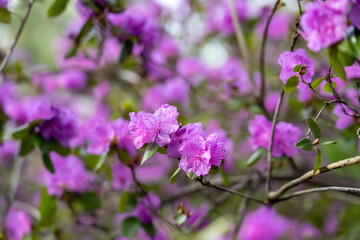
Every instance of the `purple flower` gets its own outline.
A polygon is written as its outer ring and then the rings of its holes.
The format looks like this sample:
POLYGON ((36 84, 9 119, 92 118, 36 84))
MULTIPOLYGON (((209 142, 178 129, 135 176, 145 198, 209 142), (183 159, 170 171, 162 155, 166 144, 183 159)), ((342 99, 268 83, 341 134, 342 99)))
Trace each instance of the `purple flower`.
POLYGON ((353 25, 358 29, 360 29, 360 3, 356 4, 357 3, 354 3, 348 15, 348 17, 352 25, 353 25))
POLYGON ((266 110, 271 113, 275 112, 275 111, 279 97, 280 97, 280 93, 278 92, 270 92, 266 97, 264 102, 266 110))
POLYGON ((8 2, 9 4, 8 0, 0 0, 0 8, 4 8, 7 9, 8 7, 8 2))
POLYGON ((178 149, 179 149, 180 144, 181 144, 186 141, 188 141, 199 136, 204 137, 206 136, 201 123, 196 123, 192 124, 190 123, 180 128, 179 130, 172 134, 171 138, 171 142, 168 144, 167 149, 167 153, 169 157, 175 158, 179 158, 181 155, 178 149))
POLYGON ((24 212, 19 210, 11 209, 7 215, 5 221, 4 226, 6 230, 6 235, 7 239, 12 240, 22 240, 25 236, 31 232, 31 220, 29 216, 24 212))
POLYGON ((61 72, 60 73, 57 77, 59 86, 65 89, 77 90, 81 90, 82 89, 86 86, 87 78, 86 74, 82 71, 75 69, 69 69, 61 72))
MULTIPOLYGON (((354 114, 354 112, 344 105, 337 104, 334 108, 332 112, 332 113, 338 117, 338 118, 335 125, 337 129, 343 130, 355 122, 355 119, 350 116, 348 116, 354 114), (345 111, 347 113, 344 113, 344 109, 345 111)), ((347 97, 349 105, 353 107, 357 107, 359 104, 357 96, 358 92, 354 89, 348 89, 345 95, 347 97)))
MULTIPOLYGON (((87 19, 94 16, 95 14, 92 8, 91 7, 87 5, 86 1, 78 0, 76 3, 77 10, 78 10, 83 17, 87 19)), ((93 0, 92 3, 101 8, 103 8, 105 5, 105 0, 93 0)))
POLYGON ((189 100, 189 94, 190 88, 188 84, 181 78, 172 78, 174 79, 169 79, 163 84, 157 84, 151 88, 147 90, 144 97, 142 101, 142 105, 144 109, 149 110, 154 110, 161 106, 162 104, 167 103, 176 103, 174 102, 180 103, 183 105, 187 104, 189 100))
POLYGON ((141 111, 138 113, 134 112, 130 113, 130 122, 127 135, 134 143, 137 149, 139 149, 146 143, 156 142, 160 147, 164 147, 166 145, 171 142, 170 135, 180 127, 178 123, 177 118, 179 114, 176 107, 167 104, 163 104, 154 114, 146 113, 141 111))
POLYGON ((86 172, 84 163, 78 158, 76 156, 70 155, 66 157, 63 157, 54 152, 50 152, 50 157, 55 169, 55 173, 53 174, 44 170, 43 181, 46 186, 48 190, 49 194, 54 195, 60 197, 65 189, 71 191, 80 193, 89 190, 94 178, 90 173, 86 172))
MULTIPOLYGON (((301 135, 301 130, 297 127, 289 123, 284 122, 280 122, 276 125, 275 129, 273 147, 273 157, 280 157, 284 155, 291 157, 295 156, 299 150, 295 146, 295 144, 299 139, 301 135)), ((266 119, 263 115, 256 115, 250 123, 249 127, 249 131, 251 135, 250 142, 252 146, 253 150, 263 147, 269 150, 269 145, 272 123, 266 119)))
MULTIPOLYGON (((311 80, 311 79, 314 74, 314 64, 312 59, 308 57, 307 58, 306 51, 303 49, 298 49, 293 52, 287 51, 286 51, 281 54, 278 60, 279 65, 283 68, 282 69, 279 77, 282 81, 285 84, 290 77, 295 75, 299 75, 297 73, 293 72, 293 68, 298 65, 307 66, 307 72, 303 77, 304 81, 310 84, 311 80)), ((299 85, 303 84, 300 79, 299 85)))
POLYGON ((129 124, 129 121, 125 120, 121 118, 119 118, 114 121, 111 124, 112 130, 113 128, 114 138, 111 140, 115 143, 117 143, 117 146, 121 149, 125 150, 131 156, 135 156, 136 152, 134 145, 130 139, 126 136, 129 124))
POLYGON ((88 149, 87 149, 90 154, 100 155, 109 150, 110 144, 112 140, 114 137, 114 132, 110 124, 106 121, 102 119, 96 119, 96 118, 92 120, 93 125, 88 130, 86 139, 87 139, 89 143, 88 145, 88 149))
MULTIPOLYGON (((279 40, 287 37, 287 35, 289 31, 289 26, 293 19, 293 16, 286 12, 280 12, 276 14, 275 14, 270 22, 268 34, 269 39, 279 40)), ((261 14, 264 16, 261 21, 257 26, 256 31, 259 36, 261 36, 264 32, 266 21, 267 18, 270 13, 270 12, 265 13, 267 14, 261 14)))
POLYGON ((154 194, 151 193, 149 194, 143 198, 139 199, 138 205, 137 206, 134 212, 135 216, 137 216, 142 223, 147 223, 151 221, 153 217, 153 213, 150 211, 155 211, 161 204, 161 202, 158 196, 154 194))
POLYGON ((360 78, 360 68, 359 64, 357 64, 355 63, 354 65, 346 67, 345 68, 346 75, 347 79, 353 79, 360 78))
POLYGON ((6 160, 14 157, 19 153, 20 147, 19 143, 15 141, 11 140, 7 141, 5 141, 1 143, 0 144, 0 160, 6 160))
POLYGON ((139 181, 146 184, 159 182, 159 181, 163 180, 168 177, 167 173, 171 170, 173 161, 166 155, 158 153, 156 153, 151 159, 151 161, 146 161, 140 168, 140 166, 135 168, 135 173, 139 181))
POLYGON ((305 8, 305 13, 300 17, 300 22, 302 29, 300 33, 308 43, 308 46, 312 51, 317 52, 326 47, 341 40, 343 37, 347 29, 346 16, 344 12, 346 9, 347 1, 330 1, 324 2, 322 1, 308 2, 305 8))
POLYGON ((112 181, 112 185, 115 190, 129 190, 131 187, 133 183, 133 180, 131 171, 128 167, 124 166, 121 162, 118 162, 114 164, 112 168, 112 175, 113 179, 112 181))
POLYGON ((52 106, 53 117, 52 117, 41 122, 39 126, 39 131, 46 140, 50 140, 52 138, 56 140, 64 146, 69 146, 69 141, 77 135, 78 131, 78 120, 74 113, 69 109, 59 109, 52 106))
POLYGON ((205 68, 199 59, 190 57, 188 58, 183 58, 179 60, 178 61, 176 65, 176 69, 180 74, 180 76, 185 77, 189 84, 196 86, 204 79, 205 68))
POLYGON ((238 238, 244 240, 261 240, 259 239, 268 240, 274 240, 278 239, 283 236, 289 228, 289 224, 287 219, 277 214, 274 209, 267 207, 260 207, 259 209, 253 212, 248 213, 245 217, 243 223, 239 232, 238 233, 238 238))

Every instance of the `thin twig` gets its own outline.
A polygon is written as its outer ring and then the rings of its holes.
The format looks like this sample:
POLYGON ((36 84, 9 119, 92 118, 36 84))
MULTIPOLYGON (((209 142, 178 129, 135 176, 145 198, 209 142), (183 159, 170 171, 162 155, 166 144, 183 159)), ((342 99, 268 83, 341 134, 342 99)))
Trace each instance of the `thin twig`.
POLYGON ((338 191, 348 193, 360 193, 360 188, 345 187, 331 186, 329 187, 325 187, 315 188, 299 191, 280 197, 275 200, 275 202, 279 202, 283 201, 296 197, 312 193, 328 191, 338 191))
POLYGON ((340 168, 360 163, 360 155, 355 157, 354 157, 343 160, 333 163, 321 168, 314 173, 312 169, 300 177, 293 180, 287 183, 277 190, 278 191, 271 192, 268 194, 268 198, 272 201, 277 199, 278 198, 287 191, 292 188, 308 180, 317 175, 331 171, 340 168))
POLYGON ((277 9, 279 8, 280 0, 277 0, 271 12, 266 21, 264 32, 261 44, 260 53, 260 58, 259 56, 260 61, 259 63, 261 79, 261 85, 259 97, 259 102, 263 103, 263 101, 265 97, 266 86, 265 73, 265 47, 267 39, 270 23, 277 9))
POLYGON ((3 60, 0 66, 0 73, 2 72, 9 60, 19 39, 29 16, 34 0, 29 0, 29 2, 26 10, 25 15, 21 22, 20 26, 16 35, 13 43, 8 53, 3 60))

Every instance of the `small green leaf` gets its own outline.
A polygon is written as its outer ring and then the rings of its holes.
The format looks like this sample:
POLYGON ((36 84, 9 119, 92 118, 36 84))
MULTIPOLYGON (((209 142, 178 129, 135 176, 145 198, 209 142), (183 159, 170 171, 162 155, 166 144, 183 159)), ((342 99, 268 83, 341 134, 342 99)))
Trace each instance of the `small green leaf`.
POLYGON ((304 138, 302 139, 295 144, 296 147, 302 149, 306 151, 312 151, 314 147, 313 143, 308 139, 304 138))
POLYGON ((338 53, 338 58, 343 65, 344 66, 349 66, 353 65, 356 59, 356 58, 349 54, 345 52, 339 50, 338 53))
MULTIPOLYGON (((323 90, 328 93, 332 93, 332 89, 329 83, 327 83, 323 86, 323 90)), ((334 81, 331 81, 333 87, 336 91, 337 85, 334 81)))
POLYGON ((121 235, 128 238, 134 238, 137 234, 139 228, 141 224, 139 220, 140 219, 138 219, 134 217, 127 217, 123 222, 121 226, 121 235))
POLYGON ((89 18, 84 24, 76 37, 75 40, 74 40, 77 45, 80 44, 81 40, 90 32, 93 26, 93 22, 92 19, 89 18))
POLYGON ((49 155, 48 153, 43 153, 43 161, 44 165, 48 171, 54 174, 55 172, 55 170, 49 155))
POLYGON ((337 46, 335 45, 333 45, 329 47, 329 63, 335 74, 344 81, 346 81, 346 73, 344 69, 344 67, 340 60, 338 58, 338 53, 337 46))
POLYGON ((299 74, 304 75, 307 73, 307 70, 302 70, 304 71, 300 71, 302 72, 299 74))
POLYGON ((293 72, 300 72, 301 68, 302 70, 302 65, 300 64, 298 65, 297 65, 293 68, 293 72))
POLYGON ((5 8, 0 7, 0 22, 6 24, 10 24, 12 20, 12 16, 10 11, 9 11, 5 8))
POLYGON ((172 185, 173 184, 175 183, 177 178, 177 174, 179 173, 181 169, 179 168, 177 168, 170 178, 169 181, 172 185))
POLYGON ((316 173, 318 169, 320 169, 322 161, 322 155, 320 149, 316 148, 317 151, 316 158, 314 166, 314 172, 313 170, 314 175, 316 173))
POLYGON ((219 171, 219 167, 212 165, 210 169, 209 174, 214 175, 218 173, 219 171))
POLYGON ((131 196, 129 192, 125 191, 121 193, 121 195, 118 202, 118 210, 120 213, 124 213, 126 210, 126 208, 130 200, 130 196, 131 196))
POLYGON ((314 89, 316 89, 322 82, 323 81, 325 80, 323 78, 319 78, 315 80, 311 83, 311 87, 314 89))
POLYGON ((284 91, 288 93, 292 92, 293 91, 297 88, 299 81, 299 80, 298 76, 293 75, 295 76, 290 77, 287 81, 284 87, 284 91))
POLYGON ((174 222, 179 225, 181 225, 187 220, 187 216, 185 214, 181 214, 179 215, 175 215, 173 218, 174 222))
POLYGON ((38 224, 40 227, 44 227, 52 225, 56 215, 57 206, 56 203, 56 199, 54 196, 50 196, 47 191, 47 190, 44 186, 41 191, 41 198, 39 207, 40 215, 40 220, 38 224))
POLYGON ((167 154, 167 148, 163 147, 159 147, 158 151, 156 152, 163 154, 167 154))
POLYGON ((220 169, 220 173, 223 180, 224 185, 228 187, 230 187, 230 181, 228 176, 226 172, 221 168, 220 169))
POLYGON ((97 209, 101 206, 101 200, 97 194, 93 192, 86 192, 79 195, 78 194, 74 200, 74 202, 79 205, 80 210, 87 212, 92 212, 97 209))
POLYGON ((142 228, 143 228, 150 237, 154 237, 156 235, 156 231, 152 222, 151 221, 146 223, 141 223, 142 228))
POLYGON ((259 149, 253 153, 247 161, 246 164, 247 166, 251 166, 257 162, 261 157, 264 152, 265 151, 261 148, 259 149))
POLYGON ((321 131, 317 123, 311 118, 307 118, 306 120, 309 127, 315 139, 321 138, 321 131))
POLYGON ((98 160, 96 165, 95 166, 93 170, 95 172, 99 170, 101 168, 105 161, 107 157, 108 151, 105 152, 101 155, 98 156, 98 160))
POLYGON ((64 147, 58 142, 57 141, 53 139, 47 140, 42 137, 43 136, 37 135, 36 135, 34 139, 35 144, 38 148, 38 149, 44 153, 51 153, 49 152, 53 151, 57 152, 59 155, 63 156, 66 156, 70 154, 71 152, 70 148, 64 147))
POLYGON ((155 143, 149 143, 144 154, 140 165, 142 165, 149 159, 157 153, 159 146, 155 143))
POLYGON ((35 120, 26 124, 20 126, 16 128, 13 134, 12 133, 12 138, 15 139, 21 139, 27 137, 33 130, 37 125, 39 125, 42 120, 43 119, 39 119, 35 120))
POLYGON ((187 173, 187 177, 193 180, 197 178, 196 174, 192 172, 191 173, 187 173))
POLYGON ((123 45, 119 60, 120 62, 121 63, 122 63, 131 55, 133 47, 133 42, 130 40, 126 40, 123 45))
POLYGON ((33 150, 35 146, 34 141, 35 141, 33 136, 28 136, 24 138, 23 138, 21 142, 20 152, 20 156, 25 156, 33 150))
POLYGON ((330 145, 338 143, 335 141, 323 141, 325 142, 321 142, 318 144, 323 145, 330 145))
POLYGON ((68 0, 55 0, 48 10, 47 15, 48 13, 48 17, 55 17, 59 15, 65 10, 68 3, 68 0))

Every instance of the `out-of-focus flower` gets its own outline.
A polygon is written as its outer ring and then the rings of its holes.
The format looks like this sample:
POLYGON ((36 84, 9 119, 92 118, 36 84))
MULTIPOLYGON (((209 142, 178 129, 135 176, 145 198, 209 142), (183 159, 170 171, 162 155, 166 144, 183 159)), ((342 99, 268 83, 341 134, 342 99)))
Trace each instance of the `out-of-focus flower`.
POLYGON ((179 73, 181 77, 185 77, 186 79, 189 83, 191 85, 197 86, 203 79, 204 81, 205 68, 199 59, 190 57, 191 58, 183 58, 179 60, 178 61, 176 65, 176 69, 179 73))
POLYGON ((113 175, 112 185, 115 190, 129 190, 131 187, 133 183, 133 180, 131 171, 128 167, 124 166, 121 162, 118 162, 114 164, 112 168, 112 177, 113 175))
POLYGON ((305 9, 305 13, 300 17, 300 22, 302 29, 300 33, 308 43, 308 46, 312 51, 317 52, 326 47, 330 46, 330 45, 339 41, 343 38, 347 28, 346 17, 344 13, 346 10, 348 0, 345 1, 325 1, 327 2, 319 1, 311 2, 307 3, 305 9))
MULTIPOLYGON (((348 115, 352 115, 355 113, 354 112, 344 105, 337 104, 334 108, 332 112, 332 113, 338 117, 338 118, 335 125, 337 129, 343 130, 355 122, 355 119, 348 115), (344 109, 345 111, 347 113, 344 113, 344 109)), ((354 89, 348 89, 345 95, 346 95, 346 99, 348 99, 348 104, 352 107, 356 107, 359 105, 358 98, 358 92, 354 89)))
POLYGON ((347 79, 355 79, 360 78, 360 68, 359 64, 355 63, 354 65, 346 67, 345 68, 346 75, 347 79))
POLYGON ((25 236, 31 232, 31 220, 29 216, 24 212, 19 210, 11 209, 7 215, 5 221, 4 226, 6 230, 6 235, 7 239, 12 240, 22 240, 25 236))
MULTIPOLYGON (((293 19, 293 17, 290 13, 284 12, 280 12, 276 14, 275 14, 272 19, 269 26, 268 31, 268 37, 271 39, 277 40, 286 38, 290 28, 289 27, 293 19)), ((261 21, 257 26, 256 31, 259 36, 261 36, 264 32, 266 21, 267 18, 270 13, 271 12, 267 12, 267 14, 263 14, 264 17, 263 17, 261 21)))
POLYGON ((167 175, 170 170, 172 166, 173 161, 166 155, 158 153, 156 153, 151 159, 151 161, 147 161, 141 166, 135 168, 135 173, 139 181, 140 182, 148 184, 149 183, 155 183, 165 179, 169 176, 167 175))
POLYGON ((8 5, 8 0, 0 0, 0 8, 4 8, 7 9, 8 5))
POLYGON ((261 240, 259 239, 268 240, 274 240, 278 239, 283 236, 289 228, 289 223, 287 219, 277 214, 274 209, 267 207, 260 207, 259 209, 253 212, 248 213, 245 217, 242 225, 238 233, 239 239, 246 240, 261 240))
POLYGON ((1 143, 0 144, 0 162, 4 161, 2 160, 7 160, 11 158, 16 156, 19 153, 20 147, 18 142, 11 140, 7 141, 5 141, 1 143))
POLYGON ((142 105, 145 110, 155 110, 165 103, 179 103, 183 105, 187 104, 189 100, 189 94, 190 88, 188 84, 181 78, 172 78, 174 79, 169 79, 163 84, 157 84, 151 88, 147 90, 145 95, 142 101, 142 105))
POLYGON ((137 216, 142 223, 146 223, 150 222, 153 218, 153 213, 150 211, 156 211, 156 209, 160 206, 161 202, 158 196, 152 193, 151 193, 147 195, 147 196, 140 199, 139 198, 138 204, 134 212, 135 216, 137 216))
MULTIPOLYGON (((289 123, 283 122, 279 122, 275 128, 273 148, 273 157, 280 157, 284 155, 291 157, 295 156, 298 150, 295 146, 295 144, 299 139, 301 135, 301 130, 297 127, 289 123)), ((271 131, 272 123, 266 119, 263 115, 256 115, 250 123, 249 127, 249 131, 251 135, 250 142, 254 150, 260 147, 269 148, 269 144, 271 131)))
POLYGON ((58 196, 59 198, 65 190, 71 191, 79 193, 89 190, 92 183, 95 177, 86 171, 84 163, 78 158, 76 156, 70 155, 66 157, 63 157, 54 152, 50 152, 50 157, 53 164, 55 170, 54 174, 47 171, 44 172, 43 177, 43 181, 47 188, 49 194, 58 196))
POLYGON ((266 110, 271 113, 275 112, 275 111, 279 97, 280 97, 280 93, 278 92, 271 92, 267 94, 264 102, 266 110))
POLYGON ((134 112, 130 113, 130 122, 127 136, 133 141, 137 149, 139 149, 146 143, 156 142, 161 148, 170 142, 170 134, 176 131, 179 127, 178 123, 177 118, 179 114, 176 107, 164 104, 153 114, 147 113, 141 111, 137 113, 134 112))
POLYGON ((109 149, 111 141, 114 137, 114 132, 111 126, 107 121, 100 119, 94 119, 93 122, 94 125, 90 127, 87 132, 87 136, 86 139, 87 139, 89 143, 88 145, 88 149, 87 149, 90 154, 100 155, 102 154, 109 149))

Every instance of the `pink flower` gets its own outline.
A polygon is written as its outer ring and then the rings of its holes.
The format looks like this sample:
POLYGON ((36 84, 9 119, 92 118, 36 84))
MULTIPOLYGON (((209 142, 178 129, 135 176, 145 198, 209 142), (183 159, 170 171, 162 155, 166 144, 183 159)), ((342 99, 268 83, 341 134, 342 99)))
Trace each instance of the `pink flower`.
POLYGON ((330 45, 339 41, 343 38, 347 28, 346 17, 344 10, 346 11, 347 1, 330 1, 324 2, 322 1, 308 2, 305 8, 305 13, 300 17, 300 22, 302 29, 301 34, 307 42, 309 47, 312 51, 317 52, 326 47, 330 46, 330 45))
POLYGON ((134 112, 130 113, 130 122, 127 135, 134 143, 137 149, 139 149, 146 143, 156 142, 160 147, 164 147, 166 145, 171 142, 170 135, 180 127, 178 123, 177 118, 179 114, 176 107, 167 104, 163 104, 154 114, 146 113, 141 111, 138 113, 134 112))
POLYGON ((88 149, 87 149, 90 154, 100 155, 109 150, 110 145, 111 141, 114 137, 114 132, 111 126, 107 121, 100 119, 96 119, 92 120, 93 125, 89 126, 86 139, 87 139, 89 143, 88 145, 88 149))
POLYGON ((93 175, 92 175, 86 171, 84 163, 78 158, 76 156, 70 155, 66 157, 63 157, 54 152, 51 152, 50 155, 51 160, 55 169, 55 173, 54 174, 44 170, 43 181, 46 186, 48 190, 49 194, 54 195, 60 197, 65 189, 71 191, 80 193, 89 190, 90 186, 94 179, 93 175))
POLYGON ((11 209, 7 215, 5 221, 4 226, 6 230, 6 235, 7 239, 12 240, 22 240, 25 236, 31 232, 31 221, 29 216, 24 212, 19 210, 11 209))
MULTIPOLYGON (((344 105, 342 105, 344 109, 347 114, 345 114, 340 104, 336 104, 334 108, 332 112, 332 113, 338 117, 338 118, 335 125, 337 129, 343 130, 355 122, 355 120, 352 116, 348 116, 354 114, 354 112, 344 105)), ((357 97, 358 92, 354 89, 347 89, 349 90, 345 94, 348 100, 346 101, 351 105, 349 106, 355 107, 359 105, 359 103, 357 97)))
POLYGON ((112 168, 112 177, 113 175, 112 185, 115 190, 129 190, 131 187, 133 183, 132 173, 131 172, 130 168, 129 168, 125 166, 120 162, 118 162, 114 164, 112 168))
MULTIPOLYGON (((295 143, 300 139, 301 135, 301 130, 297 127, 289 123, 284 122, 280 122, 276 125, 275 129, 273 147, 273 157, 280 157, 284 155, 291 157, 295 156, 299 150, 295 147, 295 143)), ((249 127, 249 131, 251 135, 250 142, 252 146, 253 150, 263 147, 269 150, 269 145, 272 123, 272 122, 267 120, 263 115, 256 115, 250 123, 249 127)))

